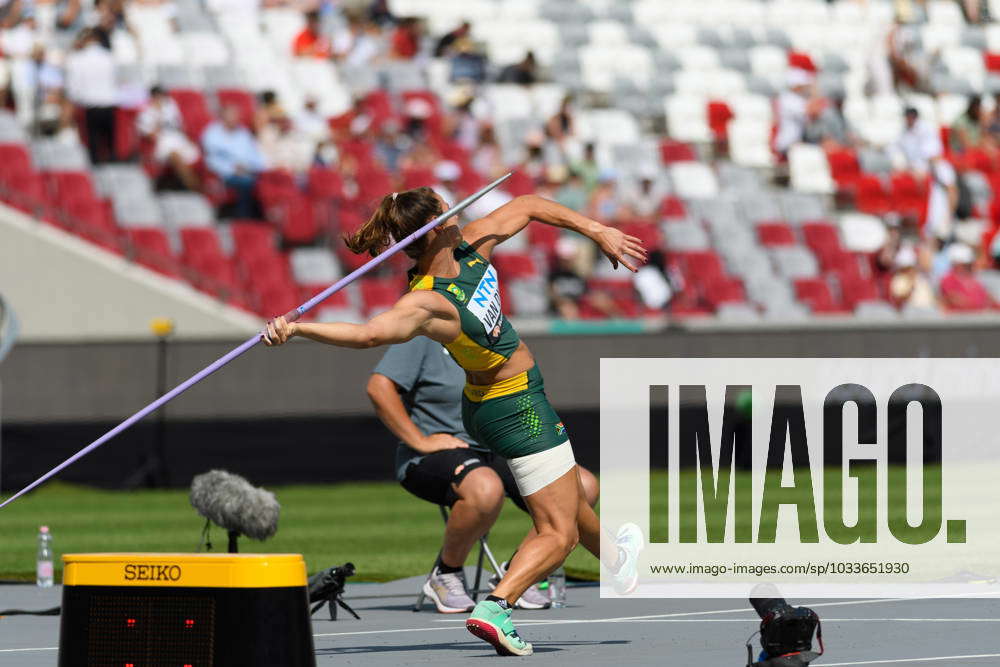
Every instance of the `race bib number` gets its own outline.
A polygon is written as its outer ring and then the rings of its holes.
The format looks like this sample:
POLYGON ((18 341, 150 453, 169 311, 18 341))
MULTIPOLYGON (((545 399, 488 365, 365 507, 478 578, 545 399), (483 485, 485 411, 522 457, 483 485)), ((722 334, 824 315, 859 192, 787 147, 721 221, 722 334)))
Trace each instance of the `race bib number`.
POLYGON ((501 327, 502 316, 501 301, 497 274, 495 269, 492 265, 488 265, 470 300, 467 305, 468 310, 483 324, 486 334, 492 343, 499 339, 501 327))

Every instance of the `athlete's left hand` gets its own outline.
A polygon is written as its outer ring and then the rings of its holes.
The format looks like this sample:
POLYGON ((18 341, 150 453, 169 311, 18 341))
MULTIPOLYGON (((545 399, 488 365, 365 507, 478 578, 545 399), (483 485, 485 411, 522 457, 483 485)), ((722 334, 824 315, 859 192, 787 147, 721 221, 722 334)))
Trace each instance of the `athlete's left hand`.
POLYGON ((621 230, 605 225, 597 234, 595 239, 602 251, 608 258, 616 270, 620 263, 633 272, 637 272, 639 263, 645 263, 647 254, 639 238, 624 234, 621 230))

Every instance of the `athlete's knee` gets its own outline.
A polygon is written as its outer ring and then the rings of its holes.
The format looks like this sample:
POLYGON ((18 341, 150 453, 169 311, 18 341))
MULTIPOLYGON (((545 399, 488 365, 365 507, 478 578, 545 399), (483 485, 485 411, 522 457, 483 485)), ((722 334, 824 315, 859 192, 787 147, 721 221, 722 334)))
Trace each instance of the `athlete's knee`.
POLYGON ((578 466, 584 497, 588 505, 592 507, 596 506, 599 496, 599 482, 595 475, 582 466, 578 466))
POLYGON ((461 481, 456 490, 460 499, 467 502, 481 513, 488 514, 497 511, 503 503, 504 491, 502 482, 494 470, 485 466, 480 466, 468 472, 461 481))

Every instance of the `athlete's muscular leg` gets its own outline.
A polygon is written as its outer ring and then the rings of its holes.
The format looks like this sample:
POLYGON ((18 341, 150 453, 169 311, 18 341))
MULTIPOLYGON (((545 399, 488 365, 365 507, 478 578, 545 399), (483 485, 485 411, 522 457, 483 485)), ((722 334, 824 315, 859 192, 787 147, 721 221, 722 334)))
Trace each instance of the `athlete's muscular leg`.
POLYGON ((609 568, 614 568, 618 560, 618 550, 615 544, 601 527, 600 521, 593 508, 596 503, 596 488, 597 480, 589 472, 577 466, 580 471, 580 486, 581 500, 578 511, 577 520, 580 543, 609 568), (594 491, 594 502, 587 502, 588 484, 587 475, 592 479, 594 491))
POLYGON ((578 542, 577 518, 578 507, 581 503, 581 484, 575 468, 540 490, 524 498, 532 517, 537 534, 525 541, 512 560, 506 574, 492 594, 507 600, 512 606, 527 588, 545 577, 562 563, 578 542))
POLYGON ((504 492, 502 483, 498 475, 490 468, 483 466, 470 471, 455 489, 459 497, 452 507, 445 531, 441 555, 441 559, 446 566, 458 567, 463 565, 477 539, 486 533, 496 520, 502 507, 504 492))
MULTIPOLYGON (((599 483, 596 477, 588 470, 580 466, 576 466, 580 475, 582 486, 581 491, 582 497, 587 504, 592 507, 596 505, 599 495, 599 483)), ((518 546, 518 550, 532 538, 538 534, 532 525, 525 537, 518 546)), ((583 537, 581 533, 581 544, 583 541, 583 537)))

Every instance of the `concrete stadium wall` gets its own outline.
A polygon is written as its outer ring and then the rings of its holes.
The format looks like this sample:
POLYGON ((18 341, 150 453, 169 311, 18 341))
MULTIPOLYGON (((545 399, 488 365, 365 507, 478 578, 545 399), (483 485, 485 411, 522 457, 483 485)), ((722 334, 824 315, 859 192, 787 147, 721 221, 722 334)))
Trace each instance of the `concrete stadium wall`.
POLYGON ((241 311, 225 306, 182 283, 168 279, 4 205, 0 205, 0 289, 21 321, 21 341, 73 341, 138 339, 149 338, 149 321, 157 317, 173 318, 179 337, 228 338, 253 332, 259 324, 257 319, 241 311))
MULTIPOLYGON (((598 406, 599 358, 604 357, 846 357, 859 356, 882 357, 991 357, 1000 355, 998 328, 991 320, 947 327, 930 325, 907 328, 824 328, 816 326, 782 330, 701 328, 671 329, 656 334, 574 336, 525 335, 545 375, 548 392, 557 409, 590 410, 598 406)), ((363 385, 381 353, 377 350, 347 350, 298 340, 275 350, 259 345, 167 406, 167 415, 179 419, 318 417, 371 414, 363 385)), ((6 390, 2 409, 9 422, 48 422, 120 419, 154 398, 156 351, 153 342, 86 343, 18 343, 0 369, 6 390)), ((175 341, 169 345, 168 374, 173 387, 242 341, 234 339, 225 341, 175 341)))
MULTIPOLYGON (((262 484, 392 479, 394 440, 373 416, 363 386, 380 352, 342 350, 301 340, 279 349, 255 348, 166 407, 165 431, 159 433, 156 417, 148 418, 59 475, 61 480, 119 488, 145 483, 135 476, 162 441, 164 466, 159 483, 185 487, 195 474, 218 466, 262 484)), ((806 326, 793 330, 726 330, 714 325, 644 335, 526 336, 542 367, 550 397, 569 428, 579 462, 594 469, 599 465, 598 361, 601 357, 840 356, 988 357, 1000 354, 996 324, 983 321, 947 327, 868 329, 806 326)), ((0 367, 3 391, 3 457, 0 485, 5 491, 23 486, 75 452, 154 398, 156 349, 152 342, 87 343, 19 343, 0 367)), ((182 381, 241 341, 177 341, 170 344, 168 368, 171 386, 182 381)))

